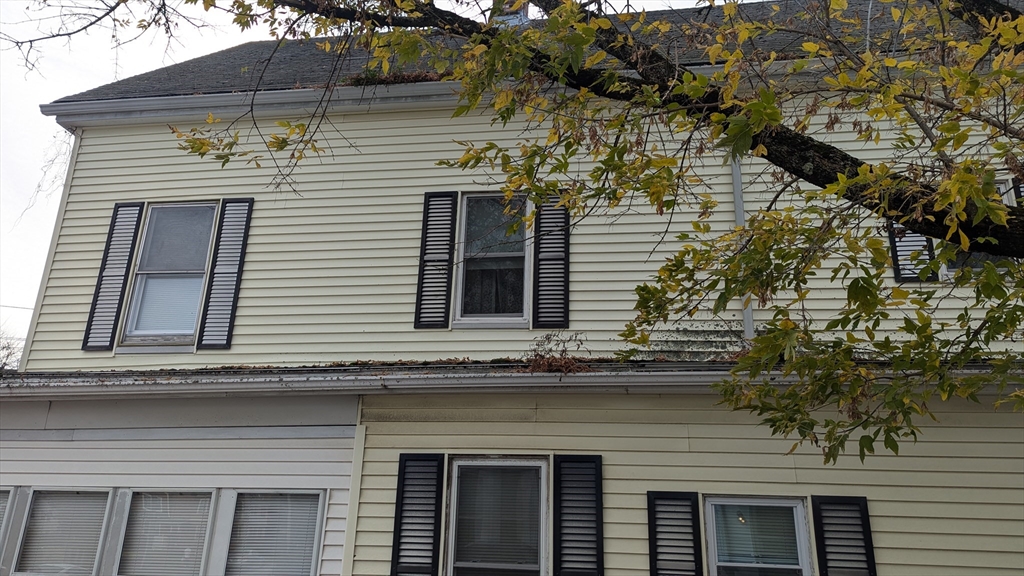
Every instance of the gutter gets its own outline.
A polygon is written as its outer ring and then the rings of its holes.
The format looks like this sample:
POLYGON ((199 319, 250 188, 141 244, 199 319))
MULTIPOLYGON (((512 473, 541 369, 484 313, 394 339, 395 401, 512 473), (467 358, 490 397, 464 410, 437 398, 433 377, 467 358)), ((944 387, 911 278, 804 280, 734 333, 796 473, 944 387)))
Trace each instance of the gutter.
POLYGON ((345 394, 503 392, 545 392, 582 391, 630 393, 712 393, 711 385, 728 378, 730 365, 724 364, 719 366, 705 365, 691 369, 606 369, 571 374, 515 372, 506 367, 478 367, 438 366, 425 370, 386 370, 370 368, 351 370, 330 368, 229 370, 223 371, 157 371, 70 373, 25 373, 5 375, 0 385, 0 400, 20 400, 154 397, 207 397, 330 393, 345 394))
POLYGON ((404 84, 338 87, 326 95, 324 89, 303 89, 137 98, 64 102, 56 102, 40 105, 41 112, 48 116, 55 116, 57 123, 69 130, 79 127, 104 126, 145 122, 156 123, 186 119, 204 118, 207 114, 232 119, 242 117, 254 111, 257 118, 274 117, 291 114, 310 115, 323 112, 326 100, 326 111, 332 113, 360 113, 409 109, 439 109, 452 107, 459 100, 456 91, 458 83, 440 81, 404 84))

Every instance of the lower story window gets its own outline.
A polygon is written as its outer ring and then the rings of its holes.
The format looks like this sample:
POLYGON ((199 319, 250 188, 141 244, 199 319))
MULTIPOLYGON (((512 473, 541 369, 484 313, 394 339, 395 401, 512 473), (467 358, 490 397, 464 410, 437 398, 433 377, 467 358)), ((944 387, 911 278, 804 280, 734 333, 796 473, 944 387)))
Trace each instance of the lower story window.
POLYGON ((812 571, 809 550, 809 537, 803 500, 718 498, 706 498, 710 573, 714 576, 812 576, 812 571))
POLYGON ((454 466, 455 480, 452 516, 454 523, 450 559, 452 576, 538 576, 544 573, 543 554, 543 525, 542 503, 546 501, 544 490, 545 462, 501 462, 455 461, 454 466))

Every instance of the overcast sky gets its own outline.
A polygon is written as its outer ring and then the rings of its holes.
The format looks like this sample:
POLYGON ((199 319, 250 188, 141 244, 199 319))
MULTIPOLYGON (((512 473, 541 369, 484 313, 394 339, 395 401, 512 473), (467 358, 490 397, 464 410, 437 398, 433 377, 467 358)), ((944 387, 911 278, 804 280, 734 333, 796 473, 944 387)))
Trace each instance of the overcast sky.
MULTIPOLYGON (((113 47, 109 32, 103 31, 77 35, 68 42, 54 41, 41 45, 36 70, 28 70, 20 53, 1 43, 0 60, 0 327, 6 334, 23 339, 27 333, 53 231, 64 179, 71 140, 52 118, 41 115, 39 105, 121 79, 214 52, 249 41, 268 39, 267 31, 259 29, 242 33, 224 16, 209 20, 214 27, 203 30, 180 30, 174 43, 159 35, 151 35, 119 49, 113 47), (47 160, 55 157, 58 165, 46 170, 47 160)), ((33 33, 31 3, 26 0, 0 0, 0 28, 6 35, 23 38, 33 33)), ((666 0, 629 0, 632 8, 663 9, 670 3, 666 0)), ((694 0, 675 0, 674 6, 692 5, 694 0)), ((202 14, 200 7, 184 7, 196 14, 202 14)))

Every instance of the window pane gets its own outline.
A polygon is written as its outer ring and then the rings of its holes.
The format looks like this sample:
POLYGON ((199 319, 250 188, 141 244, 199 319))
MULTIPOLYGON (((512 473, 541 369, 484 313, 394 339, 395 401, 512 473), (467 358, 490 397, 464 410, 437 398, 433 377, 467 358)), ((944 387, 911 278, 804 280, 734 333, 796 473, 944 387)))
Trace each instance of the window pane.
POLYGON ((482 574, 481 569, 486 568, 485 572, 496 574, 498 568, 510 570, 507 574, 539 574, 540 486, 540 469, 531 467, 460 466, 458 482, 456 540, 454 560, 457 574, 464 576, 482 574), (473 566, 487 563, 491 566, 473 566))
POLYGON ((316 537, 316 524, 319 507, 319 496, 315 494, 274 494, 242 493, 237 497, 226 571, 226 576, 276 576, 307 575, 311 573, 316 537))
MULTIPOLYGON (((718 562, 731 563, 788 565, 799 566, 799 558, 793 506, 777 506, 714 504, 716 539, 718 562)), ((732 574, 719 570, 720 575, 732 574)), ((745 573, 737 572, 736 576, 745 576, 745 573)), ((772 576, 767 573, 757 573, 772 576)))
POLYGON ((523 256, 514 257, 487 258, 466 260, 463 283, 462 315, 486 315, 509 314, 521 315, 523 311, 525 274, 523 256))
POLYGON ((15 571, 36 574, 71 576, 86 576, 92 574, 95 562, 108 501, 108 492, 36 492, 33 497, 29 519, 20 554, 15 571))
POLYGON ((140 260, 139 271, 194 271, 205 270, 215 211, 215 205, 197 205, 195 206, 158 206, 152 208, 146 230, 146 235, 140 260))
POLYGON ((121 576, 190 576, 199 574, 204 551, 211 498, 210 494, 182 493, 133 493, 118 571, 121 576))
POLYGON ((467 198, 466 223, 466 244, 465 257, 470 258, 486 254, 505 253, 524 253, 524 233, 521 225, 513 234, 508 234, 510 227, 516 219, 515 215, 509 216, 504 213, 505 207, 504 199, 500 197, 467 198))
POLYGON ((158 275, 148 274, 139 276, 139 285, 136 289, 142 292, 137 296, 138 302, 133 323, 128 334, 140 332, 155 332, 163 334, 192 334, 195 329, 203 282, 203 275, 158 275))

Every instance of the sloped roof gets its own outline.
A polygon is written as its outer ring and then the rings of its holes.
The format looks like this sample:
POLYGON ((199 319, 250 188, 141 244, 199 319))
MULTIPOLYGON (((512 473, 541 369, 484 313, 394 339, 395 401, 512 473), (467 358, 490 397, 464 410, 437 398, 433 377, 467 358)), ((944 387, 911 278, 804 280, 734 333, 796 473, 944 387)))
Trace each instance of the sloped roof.
MULTIPOLYGON (((255 90, 268 91, 323 87, 328 82, 334 82, 362 74, 370 56, 365 50, 353 48, 341 57, 317 48, 313 41, 302 42, 292 40, 279 44, 275 41, 252 42, 129 78, 56 100, 61 103, 204 94, 241 93, 255 90)), ((745 19, 752 21, 792 21, 792 27, 798 29, 809 24, 793 17, 811 6, 827 0, 775 0, 766 2, 740 4, 738 8, 745 19)), ((706 7, 647 12, 647 21, 664 20, 677 24, 699 22, 713 27, 724 19, 722 7, 706 7)), ((864 0, 849 0, 850 9, 857 11, 863 21, 869 21, 878 38, 893 25, 888 5, 880 1, 864 0)), ((689 66, 708 63, 699 41, 680 37, 669 40, 659 39, 662 47, 680 64, 689 66)), ((754 47, 766 53, 774 51, 781 56, 800 54, 800 44, 807 39, 801 33, 783 32, 759 37, 753 41, 754 47)), ((1006 0, 1011 4, 1024 4, 1024 0, 1006 0)))

